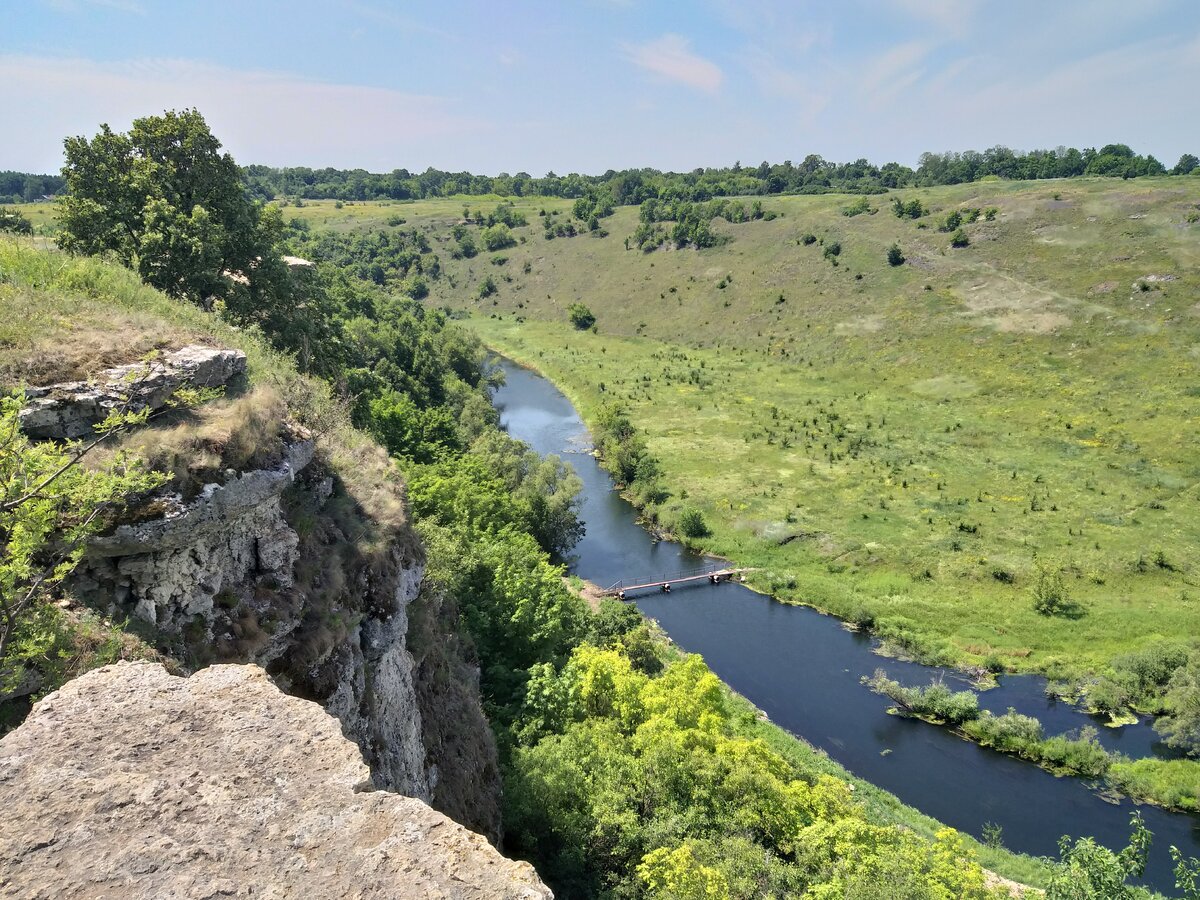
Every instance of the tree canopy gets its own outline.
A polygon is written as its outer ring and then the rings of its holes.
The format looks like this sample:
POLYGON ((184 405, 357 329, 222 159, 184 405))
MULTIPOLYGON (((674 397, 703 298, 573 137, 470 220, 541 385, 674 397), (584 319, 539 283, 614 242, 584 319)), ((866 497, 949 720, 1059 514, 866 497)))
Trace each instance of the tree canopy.
POLYGON ((116 133, 106 124, 92 140, 82 136, 66 138, 63 176, 67 192, 61 203, 59 245, 68 252, 87 254, 111 253, 124 264, 135 269, 146 282, 172 296, 208 306, 219 300, 244 312, 263 305, 264 294, 276 294, 283 270, 272 250, 279 237, 280 219, 264 215, 247 197, 237 165, 210 130, 201 114, 194 109, 135 119, 129 133, 116 133))

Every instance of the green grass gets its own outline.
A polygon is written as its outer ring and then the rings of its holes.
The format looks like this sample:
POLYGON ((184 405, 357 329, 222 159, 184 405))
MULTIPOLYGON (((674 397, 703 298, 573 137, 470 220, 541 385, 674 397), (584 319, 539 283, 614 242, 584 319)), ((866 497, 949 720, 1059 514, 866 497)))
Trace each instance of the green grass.
POLYGON ((759 569, 755 585, 786 600, 875 621, 898 646, 925 658, 972 663, 1000 660, 1007 668, 1075 676, 1153 638, 1200 634, 1200 594, 1193 569, 1200 533, 1194 510, 1200 487, 1200 422, 1194 373, 1200 350, 1200 225, 1186 222, 1200 202, 1200 179, 1093 180, 1028 184, 989 183, 897 192, 929 206, 928 227, 892 216, 885 197, 871 198, 875 213, 844 217, 842 196, 765 198, 776 220, 713 226, 731 240, 711 250, 625 251, 623 238, 636 227, 636 208, 622 208, 603 222, 610 236, 543 240, 536 213, 541 199, 519 201, 531 219, 504 265, 448 258, 449 227, 461 214, 462 200, 346 207, 312 203, 298 211, 315 219, 352 210, 357 225, 378 225, 403 206, 406 226, 427 230, 446 270, 427 302, 472 313, 470 324, 490 345, 546 373, 568 392, 586 418, 607 398, 624 403, 661 462, 671 498, 653 513, 670 526, 684 504, 700 507, 713 531, 705 548, 759 569), (1062 567, 1082 618, 1047 618, 1033 612, 1029 591, 1039 561, 1062 567), (997 220, 966 225, 972 246, 954 251, 936 225, 952 209, 998 206, 997 220), (597 334, 577 332, 566 323, 568 305, 586 303, 597 316, 597 334), (499 270, 497 295, 474 301, 478 281, 499 270), (896 240, 909 263, 889 267, 885 250, 896 240), (837 268, 822 255, 822 241, 842 244, 837 268), (1147 275, 1174 277, 1140 289, 1134 284, 1147 275), (797 242, 809 231, 820 239, 810 247, 797 242))
MULTIPOLYGON (((695 352, 650 341, 573 333, 554 323, 473 320, 484 341, 517 360, 533 365, 564 387, 587 419, 607 396, 625 402, 662 465, 665 483, 675 493, 657 513, 668 522, 685 502, 699 505, 714 533, 704 547, 759 570, 752 583, 782 598, 849 616, 868 611, 885 633, 910 634, 917 649, 979 663, 995 654, 1010 668, 1068 675, 1095 666, 1152 638, 1200 634, 1200 607, 1188 573, 1160 568, 1152 560, 1159 549, 1179 570, 1188 568, 1197 544, 1194 474, 1185 456, 1172 461, 1102 444, 1095 446, 1035 427, 1019 428, 1011 397, 943 404, 845 371, 839 379, 749 355, 695 352), (1069 594, 1087 608, 1082 618, 1046 617, 1034 612, 1029 594, 1037 555, 1067 563, 1069 594), (809 439, 802 421, 834 411, 847 436, 839 442, 823 417, 821 433, 809 439), (859 435, 877 443, 852 455, 847 446, 859 435), (704 387, 679 377, 698 371, 704 387), (654 379, 647 388, 634 387, 644 375, 654 379), (1012 574, 1012 584, 995 578, 1000 571, 1012 574), (825 444, 842 456, 830 463, 825 444)), ((1183 411, 1157 427, 1184 428, 1183 411)))

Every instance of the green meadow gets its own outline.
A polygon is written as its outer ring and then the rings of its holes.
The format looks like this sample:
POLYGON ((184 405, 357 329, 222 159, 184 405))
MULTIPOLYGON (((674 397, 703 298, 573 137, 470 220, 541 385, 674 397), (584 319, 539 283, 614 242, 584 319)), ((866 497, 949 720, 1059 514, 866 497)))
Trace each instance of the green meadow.
POLYGON ((875 627, 898 650, 926 659, 1077 677, 1150 640, 1200 635, 1200 588, 1196 584, 1200 466, 1200 178, 975 184, 893 192, 906 202, 918 198, 929 212, 916 220, 893 215, 890 195, 868 198, 869 210, 848 216, 857 198, 836 195, 764 198, 775 219, 712 226, 727 242, 709 249, 626 250, 625 239, 638 227, 637 207, 618 208, 597 233, 545 240, 539 211, 569 215, 569 201, 517 200, 530 224, 514 229, 515 247, 454 260, 452 230, 466 208, 489 212, 497 197, 342 206, 316 201, 283 212, 324 228, 381 227, 395 215, 428 234, 446 275, 431 282, 430 304, 455 309, 494 348, 544 372, 568 392, 587 419, 607 400, 623 404, 661 464, 664 495, 646 507, 647 517, 670 529, 687 506, 700 509, 712 533, 699 542, 707 549, 758 569, 753 583, 785 601, 805 603, 875 627), (1051 617, 1033 611, 1033 587, 1046 572, 1061 574, 1064 609, 1051 617), (940 227, 955 210, 981 210, 964 229, 970 245, 956 250, 940 227), (596 316, 595 332, 572 329, 565 310, 580 301, 596 316), (477 286, 489 275, 498 290, 479 300, 477 286), (895 242, 906 261, 890 266, 886 250, 895 242))
POLYGON ((867 197, 838 195, 761 197, 768 219, 711 225, 724 242, 708 249, 626 249, 638 223, 638 207, 618 207, 594 232, 546 240, 542 213, 567 222, 573 201, 555 198, 461 197, 416 201, 284 203, 285 221, 344 234, 391 228, 422 231, 443 268, 425 303, 453 310, 493 348, 542 371, 568 393, 589 420, 606 401, 624 406, 660 464, 662 493, 645 507, 646 518, 669 531, 685 508, 698 508, 711 532, 699 545, 757 570, 752 583, 784 601, 805 603, 875 628, 896 651, 919 658, 1076 679, 1155 639, 1200 636, 1200 518, 1200 177, 973 183, 867 197), (468 257, 456 253, 455 229, 480 238, 478 221, 504 202, 526 217, 513 246, 468 257), (1059 573, 1064 603, 1059 616, 1036 613, 1032 595, 1043 573, 1059 573), (975 209, 980 217, 962 226, 970 245, 954 249, 945 217, 975 209), (597 317, 594 332, 572 328, 566 310, 581 302, 597 317), (916 220, 893 215, 891 199, 920 200, 926 213, 916 220), (899 246, 904 264, 890 265, 887 250, 899 246), (496 292, 479 297, 488 277, 496 292))

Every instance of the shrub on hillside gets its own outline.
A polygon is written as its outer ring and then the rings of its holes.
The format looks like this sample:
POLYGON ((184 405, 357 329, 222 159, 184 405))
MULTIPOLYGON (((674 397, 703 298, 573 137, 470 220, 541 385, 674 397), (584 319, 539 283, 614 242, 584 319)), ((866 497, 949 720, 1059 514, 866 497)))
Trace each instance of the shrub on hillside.
POLYGON ((687 538, 697 538, 707 536, 710 532, 701 512, 693 507, 688 507, 680 514, 679 525, 681 533, 687 538))
POLYGON ((33 231, 31 222, 19 212, 0 206, 0 231, 6 231, 18 234, 31 235, 33 231))
POLYGON ((568 308, 568 315, 571 323, 577 330, 586 330, 590 328, 594 325, 596 320, 594 315, 588 307, 581 303, 572 303, 568 308))

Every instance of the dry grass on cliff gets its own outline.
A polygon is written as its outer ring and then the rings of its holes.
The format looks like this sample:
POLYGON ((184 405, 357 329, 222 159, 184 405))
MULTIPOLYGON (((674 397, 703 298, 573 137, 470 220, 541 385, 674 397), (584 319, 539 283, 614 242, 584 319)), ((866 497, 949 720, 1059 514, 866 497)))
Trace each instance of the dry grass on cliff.
POLYGON ((164 415, 147 427, 101 447, 88 458, 87 464, 94 467, 106 465, 117 452, 125 451, 145 461, 148 467, 172 475, 171 489, 180 492, 187 500, 197 495, 205 484, 225 482, 227 469, 238 473, 277 466, 282 459, 288 414, 287 407, 276 391, 268 386, 254 386, 241 395, 216 400, 186 411, 164 415))
POLYGON ((403 539, 408 530, 404 483, 399 471, 375 441, 352 427, 347 408, 328 385, 297 373, 293 360, 271 349, 258 336, 235 328, 195 306, 172 299, 143 284, 134 273, 109 262, 38 248, 26 240, 0 237, 0 386, 80 379, 108 366, 129 362, 150 351, 198 343, 242 349, 247 354, 250 391, 242 400, 210 404, 197 413, 193 430, 180 430, 174 438, 155 428, 141 446, 166 469, 183 474, 182 456, 194 449, 203 457, 202 462, 241 470, 257 459, 270 457, 261 451, 274 443, 266 412, 278 412, 277 401, 286 409, 286 416, 315 433, 320 452, 345 489, 347 532, 381 544, 403 539))
POLYGON ((214 335, 199 322, 164 316, 169 299, 141 284, 132 273, 97 260, 77 258, 37 249, 24 241, 0 239, 0 383, 11 386, 20 383, 40 384, 85 379, 99 370, 138 359, 155 350, 172 349, 188 344, 217 344, 214 335))

